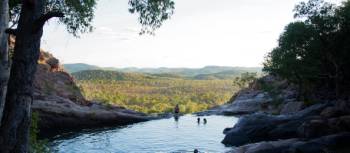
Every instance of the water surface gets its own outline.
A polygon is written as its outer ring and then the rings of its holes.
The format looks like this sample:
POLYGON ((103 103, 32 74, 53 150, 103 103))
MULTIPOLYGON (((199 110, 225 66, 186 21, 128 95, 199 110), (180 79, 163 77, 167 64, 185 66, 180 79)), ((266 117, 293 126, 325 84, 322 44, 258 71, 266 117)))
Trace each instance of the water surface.
POLYGON ((224 138, 223 129, 227 127, 232 127, 237 122, 237 118, 233 117, 217 116, 209 116, 201 117, 201 123, 197 124, 197 116, 188 115, 182 116, 176 121, 174 118, 166 119, 156 120, 120 127, 106 129, 95 131, 88 131, 69 136, 58 136, 49 141, 53 151, 59 153, 169 153, 180 153, 193 152, 194 149, 198 149, 201 152, 216 153, 228 151, 230 148, 221 144, 221 140, 224 138), (207 124, 203 124, 203 118, 207 119, 207 124))

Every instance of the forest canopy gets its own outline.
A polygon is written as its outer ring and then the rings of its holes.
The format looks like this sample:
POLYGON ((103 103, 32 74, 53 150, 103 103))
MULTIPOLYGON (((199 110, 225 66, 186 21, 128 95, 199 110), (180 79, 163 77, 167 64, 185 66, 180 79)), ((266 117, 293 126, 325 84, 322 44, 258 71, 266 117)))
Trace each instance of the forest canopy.
POLYGON ((349 94, 350 81, 350 51, 350 0, 344 1, 340 6, 319 0, 310 0, 307 2, 302 2, 294 8, 295 13, 294 17, 298 20, 287 25, 278 40, 278 46, 268 54, 264 63, 264 71, 280 76, 298 85, 300 95, 305 98, 318 91, 326 91, 332 93, 333 96, 327 98, 341 98, 349 94))

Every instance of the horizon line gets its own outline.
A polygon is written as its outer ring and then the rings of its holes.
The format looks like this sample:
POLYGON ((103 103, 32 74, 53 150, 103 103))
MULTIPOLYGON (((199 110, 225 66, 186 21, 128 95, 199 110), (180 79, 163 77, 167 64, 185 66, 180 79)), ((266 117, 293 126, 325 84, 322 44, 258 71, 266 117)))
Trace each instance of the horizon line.
POLYGON ((124 69, 129 68, 146 69, 151 69, 168 68, 178 68, 197 69, 209 67, 222 67, 239 68, 263 68, 263 66, 235 66, 219 65, 207 65, 199 67, 182 67, 184 66, 176 67, 169 67, 165 66, 153 67, 146 67, 130 66, 121 67, 115 66, 102 66, 91 64, 83 63, 79 62, 77 63, 63 63, 60 65, 68 65, 79 64, 83 64, 87 65, 94 66, 101 68, 111 68, 124 69))

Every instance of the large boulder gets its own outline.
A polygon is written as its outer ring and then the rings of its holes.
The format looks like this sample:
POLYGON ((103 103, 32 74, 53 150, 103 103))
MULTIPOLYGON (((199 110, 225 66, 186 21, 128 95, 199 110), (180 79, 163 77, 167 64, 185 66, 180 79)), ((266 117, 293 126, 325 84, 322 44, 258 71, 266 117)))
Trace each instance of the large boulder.
POLYGON ((305 106, 303 102, 296 102, 292 101, 294 102, 289 102, 284 105, 280 113, 280 114, 284 114, 284 115, 288 114, 292 114, 297 112, 303 109, 305 106))
POLYGON ((57 96, 45 96, 41 97, 36 97, 33 103, 32 108, 32 112, 39 112, 39 127, 41 133, 48 133, 52 134, 59 133, 67 131, 84 129, 85 128, 92 128, 109 126, 122 125, 144 121, 150 120, 151 118, 142 113, 140 113, 122 108, 113 106, 106 106, 96 103, 90 103, 90 105, 80 105, 74 102, 69 99, 57 96))
POLYGON ((266 141, 253 144, 250 144, 239 147, 234 148, 226 153, 321 153, 325 152, 334 153, 346 153, 350 152, 350 148, 348 140, 350 140, 350 133, 339 133, 337 134, 325 136, 315 139, 304 140, 300 139, 291 139, 272 141, 266 141))
POLYGON ((275 116, 261 113, 252 114, 252 115, 243 116, 231 130, 225 131, 226 135, 222 142, 224 145, 240 146, 248 143, 252 143, 262 141, 268 141, 282 139, 294 138, 298 137, 298 128, 306 121, 312 120, 320 117, 317 117, 320 113, 328 104, 318 104, 307 108, 295 114, 289 115, 279 115, 275 116))

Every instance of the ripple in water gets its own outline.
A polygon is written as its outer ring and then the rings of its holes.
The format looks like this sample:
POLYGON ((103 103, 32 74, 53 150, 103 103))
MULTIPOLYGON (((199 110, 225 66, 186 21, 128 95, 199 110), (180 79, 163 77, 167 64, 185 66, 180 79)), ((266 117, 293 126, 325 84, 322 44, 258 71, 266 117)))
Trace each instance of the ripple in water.
POLYGON ((201 117, 201 123, 197 124, 197 116, 187 115, 179 118, 176 122, 174 118, 157 120, 139 123, 124 127, 111 128, 97 131, 83 132, 70 137, 63 136, 59 136, 50 141, 50 145, 53 151, 57 153, 170 153, 187 153, 193 152, 194 149, 198 149, 201 152, 215 153, 228 151, 230 148, 221 144, 221 140, 224 138, 223 129, 227 127, 232 127, 237 122, 237 118, 233 117, 217 116, 211 116, 201 117), (203 124, 203 118, 208 120, 208 124, 203 124))

